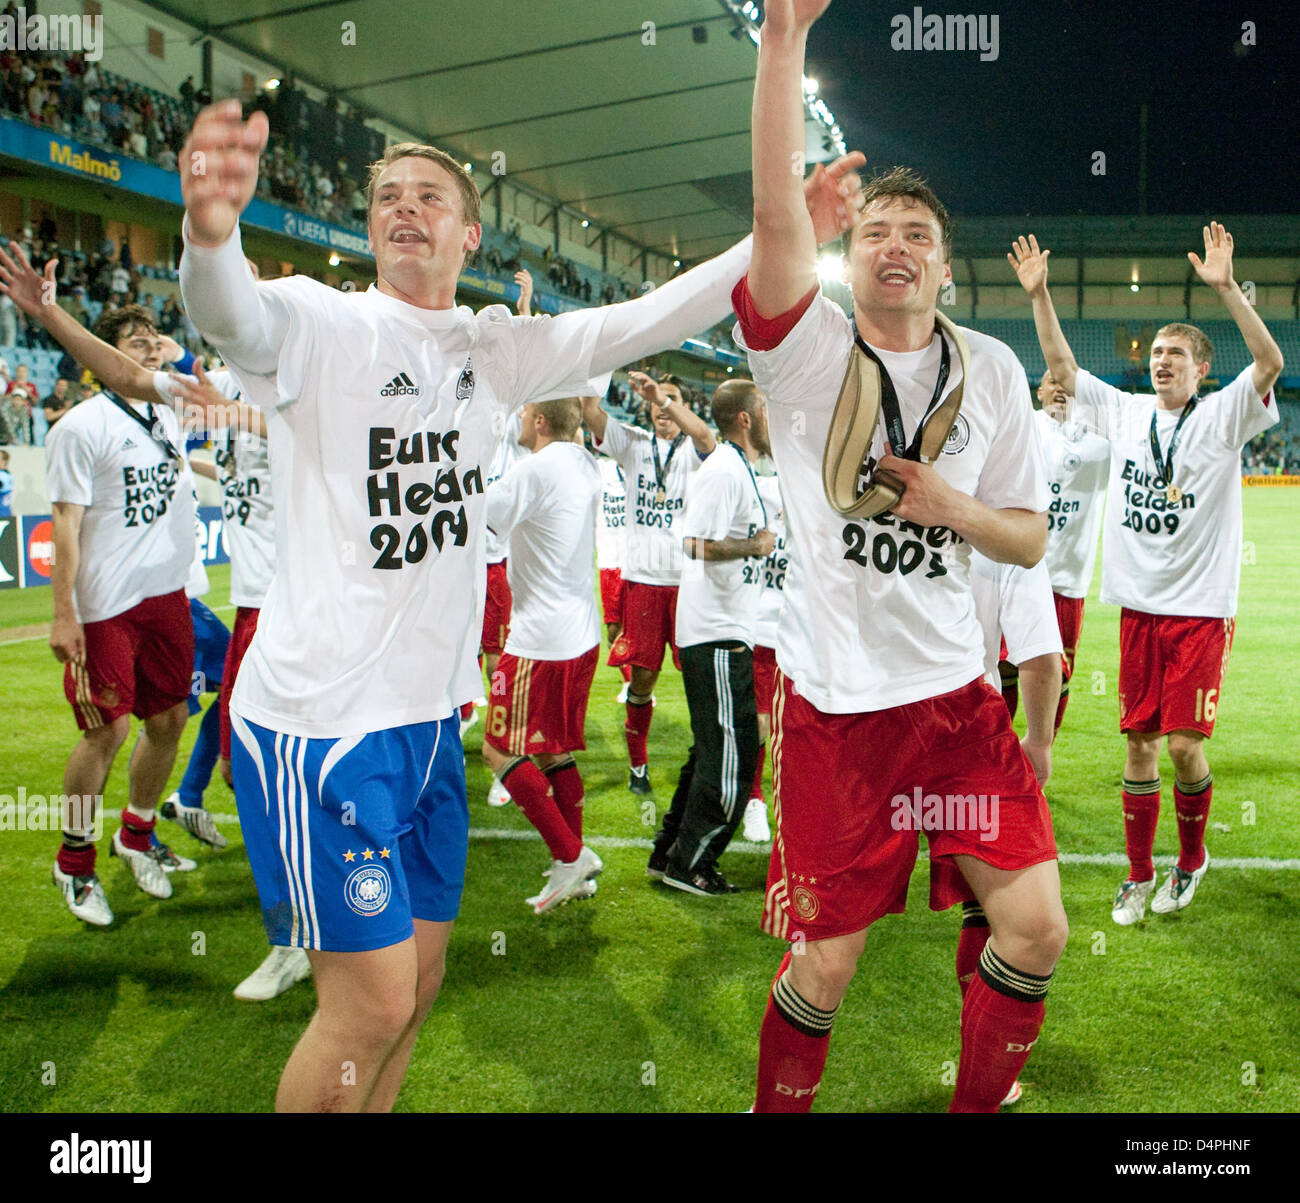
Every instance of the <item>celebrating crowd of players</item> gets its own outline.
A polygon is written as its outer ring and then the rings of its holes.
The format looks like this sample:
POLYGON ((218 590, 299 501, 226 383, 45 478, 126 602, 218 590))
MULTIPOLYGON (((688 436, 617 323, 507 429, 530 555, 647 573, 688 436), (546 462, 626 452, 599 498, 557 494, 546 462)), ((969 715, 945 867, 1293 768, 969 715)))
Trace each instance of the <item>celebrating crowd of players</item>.
MULTIPOLYGON (((144 311, 120 310, 92 336, 46 300, 53 280, 0 252, 0 287, 102 380, 103 390, 59 422, 47 446, 55 545, 53 646, 82 736, 66 767, 67 795, 99 794, 134 713, 144 721, 130 764, 129 798, 112 844, 147 894, 170 897, 169 873, 195 866, 159 841, 154 824, 194 685, 195 631, 184 591, 194 551, 192 480, 175 406, 215 426, 237 621, 220 673, 219 732, 273 954, 240 996, 267 998, 312 971, 319 1007, 284 1069, 276 1105, 287 1110, 390 1110, 422 1022, 437 995, 464 880, 468 830, 461 720, 486 691, 483 745, 497 803, 513 799, 546 841, 552 864, 529 904, 537 914, 595 893, 602 860, 583 839, 583 723, 604 629, 624 678, 630 792, 647 796, 654 693, 667 649, 683 675, 693 742, 646 867, 664 885, 705 897, 734 893, 718 862, 736 830, 769 839, 761 772, 770 749, 776 820, 761 927, 787 944, 761 1027, 755 1111, 808 1111, 822 1079, 833 1021, 876 919, 903 909, 922 830, 930 843, 930 907, 961 906, 962 1051, 952 1111, 992 1111, 1016 1097, 1067 931, 1044 785, 1065 706, 1103 512, 1102 603, 1122 605, 1120 707, 1127 748, 1122 805, 1130 870, 1113 903, 1119 925, 1188 906, 1210 862, 1203 840, 1213 781, 1205 758, 1233 633, 1241 539, 1239 449, 1276 420, 1281 353, 1232 278, 1232 236, 1213 224, 1191 264, 1235 317, 1254 362, 1222 391, 1198 395, 1213 352, 1195 326, 1163 326, 1150 349, 1154 397, 1119 393, 1076 365, 1050 304, 1046 251, 1021 238, 1009 258, 1031 300, 1047 367, 1034 414, 1023 369, 1004 344, 938 316, 937 293, 951 278, 951 222, 938 196, 904 168, 861 182, 854 153, 802 180, 789 167, 803 140, 802 75, 807 31, 830 0, 773 0, 767 6, 754 95, 754 237, 636 301, 548 318, 455 307, 456 278, 480 236, 478 191, 456 160, 429 146, 396 144, 374 165, 367 192, 378 285, 350 294, 298 276, 258 284, 240 248, 239 215, 254 193, 266 119, 225 101, 200 113, 183 156, 186 212, 181 280, 188 312, 228 365, 210 377, 187 362, 165 373, 162 343, 144 311), (726 381, 711 398, 716 432, 682 403, 675 382, 632 372, 631 385, 651 406, 651 432, 613 421, 598 403, 611 373, 715 324, 733 308, 754 379, 726 381), (1153 863, 1162 737, 1174 763, 1179 859, 1159 888, 1153 863), (851 316, 819 292, 817 248, 844 233, 851 316), (837 497, 826 465, 845 446, 858 447, 856 495, 837 497), (1023 701, 1028 734, 1017 739, 1011 716, 1023 701), (951 801, 995 800, 987 817, 951 801), (355 1065, 355 1084, 339 1086, 339 1062, 355 1065)), ((113 922, 95 867, 94 813, 68 813, 53 875, 74 915, 93 924, 113 922)), ((197 791, 183 786, 162 811, 206 844, 224 844, 197 791)))

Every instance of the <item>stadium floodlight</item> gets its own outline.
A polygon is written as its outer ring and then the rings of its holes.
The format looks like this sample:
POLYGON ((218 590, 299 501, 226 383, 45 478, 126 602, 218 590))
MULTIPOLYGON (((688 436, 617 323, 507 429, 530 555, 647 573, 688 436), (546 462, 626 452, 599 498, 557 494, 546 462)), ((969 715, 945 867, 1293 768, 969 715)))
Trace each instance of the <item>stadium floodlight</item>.
POLYGON ((332 253, 329 257, 328 262, 331 267, 336 267, 340 265, 341 259, 337 253, 332 253))
POLYGON ((1140 291, 1140 286, 1137 282, 1133 282, 1130 286, 1130 291, 1136 293, 1140 291))
POLYGON ((265 86, 266 90, 276 90, 281 84, 281 80, 278 78, 271 78, 266 81, 265 86))
POLYGON ((584 218, 581 222, 581 228, 585 229, 590 227, 590 220, 584 218))
POLYGON ((464 170, 468 173, 473 173, 473 166, 472 162, 466 161, 463 165, 464 170))
POLYGON ((802 81, 803 90, 805 95, 809 97, 815 96, 819 89, 819 83, 817 79, 805 76, 802 81))
POLYGON ((673 266, 676 270, 676 268, 680 268, 681 264, 681 260, 676 258, 673 261, 673 266))

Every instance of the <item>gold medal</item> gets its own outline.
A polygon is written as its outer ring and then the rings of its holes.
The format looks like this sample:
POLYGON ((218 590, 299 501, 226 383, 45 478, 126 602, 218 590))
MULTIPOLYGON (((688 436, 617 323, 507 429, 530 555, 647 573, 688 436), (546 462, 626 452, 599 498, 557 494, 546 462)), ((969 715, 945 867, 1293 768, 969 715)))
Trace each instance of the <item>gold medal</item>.
POLYGON ((1166 490, 1165 494, 1167 503, 1174 506, 1180 502, 1183 495, 1182 491, 1178 486, 1170 485, 1166 490))
POLYGON ((661 505, 666 501, 666 491, 661 487, 656 493, 655 498, 655 503, 661 505))

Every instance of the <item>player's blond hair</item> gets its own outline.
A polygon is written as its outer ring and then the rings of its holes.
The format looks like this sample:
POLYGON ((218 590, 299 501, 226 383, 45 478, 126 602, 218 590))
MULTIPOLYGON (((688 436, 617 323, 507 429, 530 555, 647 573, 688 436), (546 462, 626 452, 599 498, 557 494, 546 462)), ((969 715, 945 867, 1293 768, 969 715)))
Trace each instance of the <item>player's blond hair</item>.
POLYGON ((535 411, 546 419, 552 438, 557 441, 572 441, 581 423, 582 415, 582 402, 577 396, 533 403, 535 411))
POLYGON ((430 160, 446 170, 455 180, 461 197, 463 217, 467 225, 481 224, 481 199, 476 184, 460 162, 446 152, 430 145, 413 142, 403 142, 388 145, 382 157, 369 165, 365 192, 368 214, 373 206, 374 195, 380 177, 390 165, 401 158, 418 157, 430 160))
POLYGON ((1198 364, 1212 362, 1213 354, 1212 342, 1202 330, 1191 324, 1177 322, 1164 325, 1156 332, 1155 339, 1167 336, 1185 337, 1190 342, 1194 361, 1198 364))

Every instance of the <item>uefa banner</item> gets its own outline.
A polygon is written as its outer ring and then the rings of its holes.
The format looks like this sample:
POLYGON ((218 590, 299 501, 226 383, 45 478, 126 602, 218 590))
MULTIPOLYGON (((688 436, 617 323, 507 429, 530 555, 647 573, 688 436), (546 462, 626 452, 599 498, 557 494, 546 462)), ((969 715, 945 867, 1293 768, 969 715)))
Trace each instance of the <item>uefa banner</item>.
MULTIPOLYGON (((53 554, 52 520, 49 515, 26 515, 19 518, 0 518, 0 588, 48 586, 51 581, 53 554)), ((196 535, 202 546, 204 565, 228 563, 229 558, 222 535, 222 512, 219 506, 199 506, 196 535)))

